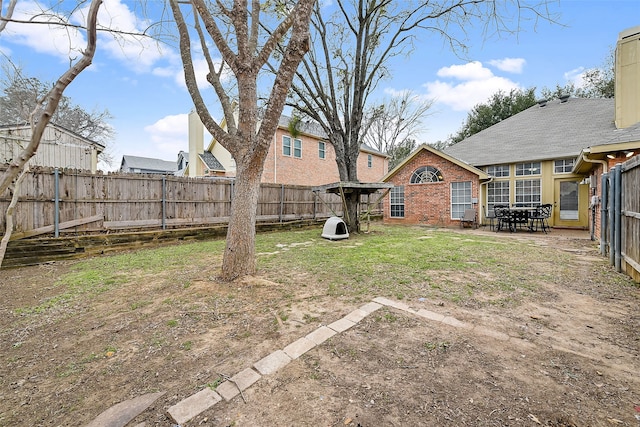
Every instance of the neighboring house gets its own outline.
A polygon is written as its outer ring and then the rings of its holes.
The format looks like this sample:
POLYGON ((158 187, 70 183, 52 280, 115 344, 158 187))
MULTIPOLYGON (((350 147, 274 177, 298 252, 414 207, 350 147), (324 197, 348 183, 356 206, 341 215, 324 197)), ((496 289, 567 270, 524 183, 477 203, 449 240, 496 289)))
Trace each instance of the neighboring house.
POLYGON ((124 155, 122 159, 119 171, 123 173, 155 174, 166 174, 173 175, 178 170, 178 166, 176 162, 168 161, 152 158, 124 155))
MULTIPOLYGON (((463 163, 482 170, 489 178, 485 181, 480 174, 475 183, 479 188, 478 194, 465 195, 465 204, 477 197, 477 207, 481 222, 496 204, 532 206, 547 203, 553 204, 552 217, 549 222, 552 226, 585 229, 593 226, 592 196, 599 196, 599 175, 610 167, 640 153, 640 26, 620 33, 616 53, 616 99, 594 99, 564 98, 548 102, 542 101, 532 107, 445 149, 443 154, 428 149, 432 156, 420 161, 416 160, 416 151, 411 157, 414 161, 402 163, 387 175, 386 180, 404 188, 405 194, 404 222, 418 222, 420 211, 439 202, 433 196, 432 184, 417 184, 423 191, 416 191, 410 178, 420 168, 434 166, 443 171, 443 178, 449 180, 443 166, 437 166, 436 155, 458 167, 463 163), (412 198, 409 205, 406 195, 407 188, 411 188, 412 198)), ((385 212, 385 220, 401 221, 393 206, 391 202, 385 212)), ((443 206, 440 215, 453 221, 458 213, 443 206)), ((426 216, 429 223, 435 217, 431 214, 426 216)), ((448 197, 453 198, 454 191, 450 189, 448 197)), ((447 197, 444 191, 439 197, 447 197)), ((417 152, 426 150, 422 146, 417 152)))
MULTIPOLYGON (((298 125, 298 133, 294 138, 289 131, 290 117, 282 116, 266 158, 261 182, 294 185, 316 186, 340 181, 334 150, 320 126, 314 123, 302 122, 298 125)), ((196 114, 190 112, 189 161, 187 176, 235 176, 235 162, 229 153, 220 143, 213 139, 207 149, 203 148, 202 140, 203 128, 196 114), (196 164, 198 168, 192 169, 191 164, 196 164)), ((362 146, 358 160, 358 179, 363 182, 379 182, 388 170, 388 156, 369 147, 362 146)), ((225 120, 220 124, 224 128, 225 120)))
MULTIPOLYGON (((35 166, 89 170, 93 173, 97 172, 98 155, 105 149, 104 145, 88 139, 58 125, 49 123, 45 129, 39 146, 35 154, 29 161, 29 166, 35 166)), ((31 126, 27 124, 20 124, 16 125, 0 125, 0 164, 8 163, 19 155, 30 141, 31 135, 31 126)))

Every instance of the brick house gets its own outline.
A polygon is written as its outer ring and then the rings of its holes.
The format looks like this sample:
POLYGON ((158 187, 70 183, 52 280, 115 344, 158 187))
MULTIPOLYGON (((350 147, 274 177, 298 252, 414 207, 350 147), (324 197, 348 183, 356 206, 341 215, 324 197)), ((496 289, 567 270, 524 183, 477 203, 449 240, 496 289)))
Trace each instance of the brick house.
POLYGON ((620 33, 616 50, 615 77, 615 99, 585 99, 565 97, 552 101, 541 101, 536 105, 445 149, 443 153, 422 146, 383 179, 397 186, 387 198, 384 215, 385 221, 450 225, 458 222, 460 210, 454 206, 460 183, 471 176, 448 175, 443 160, 451 163, 450 168, 466 168, 478 177, 471 183, 471 197, 465 192, 463 204, 476 201, 481 224, 496 204, 533 206, 548 203, 553 205, 552 216, 549 221, 551 226, 567 228, 590 229, 593 235, 599 234, 599 215, 595 214, 600 196, 600 176, 612 166, 640 154, 640 26, 620 33), (428 185, 415 185, 421 173, 430 175, 428 185), (451 184, 448 194, 445 181, 451 184))
MULTIPOLYGON (((278 127, 266 158, 262 178, 262 183, 271 183, 293 185, 315 186, 340 181, 333 148, 320 126, 314 123, 302 122, 298 125, 298 131, 294 137, 289 130, 290 117, 282 115, 278 127)), ((189 119, 189 161, 185 175, 192 176, 218 176, 235 177, 235 162, 229 152, 213 138, 205 151, 202 137, 203 126, 196 113, 192 112, 189 119), (197 168, 190 168, 193 163, 197 168)), ((388 156, 369 147, 362 146, 358 160, 358 178, 364 182, 379 182, 388 170, 388 156)), ((224 129, 224 119, 221 124, 224 129)))
POLYGON ((405 223, 444 226, 458 225, 466 209, 478 208, 480 184, 488 180, 489 176, 483 171, 458 160, 425 144, 419 147, 406 159, 383 178, 383 182, 395 184, 388 197, 384 198, 384 222, 389 223, 405 223))

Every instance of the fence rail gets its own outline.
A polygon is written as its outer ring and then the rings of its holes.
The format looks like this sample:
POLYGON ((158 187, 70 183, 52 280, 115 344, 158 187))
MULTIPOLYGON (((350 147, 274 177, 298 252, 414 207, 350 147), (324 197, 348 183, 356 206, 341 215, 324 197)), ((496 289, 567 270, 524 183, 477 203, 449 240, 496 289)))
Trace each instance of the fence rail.
MULTIPOLYGON (((39 168, 28 173, 18 190, 19 200, 14 213, 14 228, 12 240, 51 233, 56 237, 63 235, 130 231, 135 230, 157 230, 224 224, 228 223, 234 192, 234 181, 230 179, 219 179, 113 173, 106 175, 94 175, 87 171, 47 168, 39 168)), ((262 184, 260 189, 257 216, 258 222, 278 222, 307 219, 320 219, 334 215, 342 216, 342 203, 339 195, 327 193, 313 193, 311 187, 274 184, 262 184)), ((5 233, 6 221, 4 214, 11 200, 11 193, 7 190, 0 198, 0 233, 5 233)), ((381 212, 382 206, 380 202, 372 211, 381 212)), ((378 200, 372 194, 370 200, 378 200)), ((368 202, 367 195, 362 200, 368 202)))
POLYGON ((617 165, 602 177, 602 193, 601 216, 602 220, 601 235, 601 250, 604 256, 608 254, 612 265, 620 272, 624 272, 640 283, 640 199, 637 194, 640 187, 640 155, 622 164, 617 165))

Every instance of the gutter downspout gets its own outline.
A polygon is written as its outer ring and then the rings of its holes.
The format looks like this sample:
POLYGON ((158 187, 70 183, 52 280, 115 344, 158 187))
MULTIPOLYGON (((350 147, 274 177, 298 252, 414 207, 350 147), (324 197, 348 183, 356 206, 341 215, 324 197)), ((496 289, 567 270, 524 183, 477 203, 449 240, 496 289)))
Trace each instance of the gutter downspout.
MULTIPOLYGON (((602 165, 603 169, 602 175, 608 174, 608 162, 604 160, 600 160, 590 159, 587 158, 585 153, 582 153, 582 161, 589 163, 597 163, 602 165)), ((593 224, 591 232, 591 240, 595 242, 595 204, 592 207, 592 220, 593 224)), ((601 233, 600 245, 602 250, 604 244, 604 240, 602 237, 604 223, 603 219, 605 215, 601 209, 601 220, 600 225, 601 229, 601 233)), ((602 207, 602 201, 600 205, 602 207)), ((602 186, 601 189, 602 192, 602 186)))
MULTIPOLYGON (((489 180, 484 182, 480 184, 479 199, 480 207, 484 207, 484 197, 482 197, 485 193, 481 190, 482 186, 484 186, 492 182, 493 182, 494 178, 493 176, 489 176, 489 180)), ((483 225, 487 218, 483 216, 487 213, 483 208, 483 215, 481 216, 483 219, 483 225)))

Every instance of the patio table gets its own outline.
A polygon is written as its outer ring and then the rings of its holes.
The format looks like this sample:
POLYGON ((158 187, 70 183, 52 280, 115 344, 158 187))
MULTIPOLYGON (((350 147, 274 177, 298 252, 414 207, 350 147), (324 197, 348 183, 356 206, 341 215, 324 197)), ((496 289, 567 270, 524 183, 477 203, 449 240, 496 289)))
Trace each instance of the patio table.
POLYGON ((498 224, 495 231, 500 231, 504 226, 508 227, 509 231, 513 232, 517 231, 518 226, 526 225, 528 231, 535 231, 530 222, 530 218, 540 207, 495 207, 498 224))

